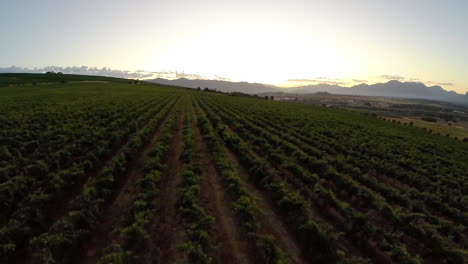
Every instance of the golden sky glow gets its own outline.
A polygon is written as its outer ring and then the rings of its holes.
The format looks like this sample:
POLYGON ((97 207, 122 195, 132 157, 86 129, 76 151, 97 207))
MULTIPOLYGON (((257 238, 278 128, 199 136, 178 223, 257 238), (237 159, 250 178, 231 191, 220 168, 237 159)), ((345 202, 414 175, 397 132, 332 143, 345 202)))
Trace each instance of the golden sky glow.
POLYGON ((393 78, 403 81, 418 81, 430 85, 441 85, 444 89, 465 93, 468 89, 468 51, 468 19, 465 13, 468 8, 468 2, 460 0, 444 1, 375 1, 367 0, 345 1, 334 0, 326 1, 301 0, 281 1, 248 0, 230 1, 197 1, 185 0, 161 1, 139 0, 64 1, 52 0, 40 1, 23 0, 0 2, 0 35, 9 37, 2 40, 2 55, 0 67, 15 65, 23 67, 66 66, 82 66, 109 67, 122 70, 175 71, 197 74, 205 76, 220 76, 236 81, 259 82, 287 86, 323 81, 350 86, 362 82, 370 83, 386 81, 393 78))

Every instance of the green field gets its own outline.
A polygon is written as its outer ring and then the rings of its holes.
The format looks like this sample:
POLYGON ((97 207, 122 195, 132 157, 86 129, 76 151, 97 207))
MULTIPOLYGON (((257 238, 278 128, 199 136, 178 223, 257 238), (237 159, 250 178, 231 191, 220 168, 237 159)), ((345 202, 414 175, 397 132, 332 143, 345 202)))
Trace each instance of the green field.
POLYGON ((133 80, 128 80, 124 79, 109 77, 98 76, 84 75, 62 74, 35 74, 23 73, 19 74, 15 73, 0 73, 0 87, 5 86, 29 85, 33 85, 49 83, 82 82, 104 82, 123 83, 127 83, 133 80))
POLYGON ((443 122, 445 123, 437 122, 430 122, 422 120, 416 118, 412 118, 406 117, 400 118, 384 117, 388 120, 394 120, 403 124, 409 125, 411 121, 415 127, 423 128, 432 133, 438 134, 443 136, 447 136, 461 140, 468 139, 468 130, 465 126, 460 126, 456 123, 452 123, 448 124, 450 122, 443 122))
POLYGON ((84 76, 60 76, 0 74, 0 153, 0 263, 468 263, 468 257, 468 143, 379 119, 363 113, 311 105, 265 100, 258 98, 152 84, 136 85, 130 80, 84 76))

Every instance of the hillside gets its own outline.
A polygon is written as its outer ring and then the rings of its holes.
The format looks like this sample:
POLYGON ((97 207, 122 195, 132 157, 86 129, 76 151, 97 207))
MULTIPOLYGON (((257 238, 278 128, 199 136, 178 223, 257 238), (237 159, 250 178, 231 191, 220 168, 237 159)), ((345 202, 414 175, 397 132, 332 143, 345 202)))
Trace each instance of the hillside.
POLYGON ((443 89, 439 86, 431 86, 429 87, 421 83, 413 82, 408 82, 390 81, 386 83, 379 83, 371 85, 363 84, 358 85, 348 88, 335 85, 314 85, 291 89, 290 93, 304 93, 327 92, 338 94, 369 96, 393 97, 400 98, 421 99, 443 101, 468 105, 468 98, 466 95, 458 94, 454 92, 450 92, 443 89))
POLYGON ((411 82, 390 81, 386 83, 379 83, 370 85, 362 84, 351 87, 343 87, 338 85, 320 84, 306 86, 286 88, 282 88, 270 85, 256 83, 238 82, 219 81, 213 80, 192 80, 183 78, 174 80, 159 79, 147 80, 150 82, 192 88, 205 88, 216 89, 223 92, 232 92, 236 91, 250 94, 254 94, 278 92, 282 92, 290 94, 307 94, 321 92, 328 92, 334 94, 392 97, 398 98, 421 99, 441 101, 454 103, 468 105, 468 96, 447 91, 438 86, 433 86, 429 87, 421 83, 411 82))
POLYGON ((467 215, 468 143, 429 133, 424 130, 378 119, 368 114, 318 106, 275 101, 154 84, 132 85, 121 79, 113 81, 105 82, 74 82, 1 87, 0 92, 0 219, 0 263, 313 263, 385 263, 466 263, 468 259, 467 215))
POLYGON ((147 81, 155 83, 184 87, 191 88, 196 88, 200 87, 202 89, 207 88, 211 89, 215 89, 219 91, 227 93, 234 92, 240 92, 250 94, 260 93, 264 92, 268 92, 278 89, 270 85, 266 85, 258 83, 239 82, 235 82, 212 80, 194 80, 183 78, 178 79, 174 80, 170 80, 159 78, 151 80, 145 80, 147 81))
POLYGON ((47 74, 25 73, 0 73, 0 87, 4 86, 17 85, 35 85, 43 83, 52 83, 75 82, 127 82, 131 80, 112 77, 97 76, 87 75, 63 74, 47 74))

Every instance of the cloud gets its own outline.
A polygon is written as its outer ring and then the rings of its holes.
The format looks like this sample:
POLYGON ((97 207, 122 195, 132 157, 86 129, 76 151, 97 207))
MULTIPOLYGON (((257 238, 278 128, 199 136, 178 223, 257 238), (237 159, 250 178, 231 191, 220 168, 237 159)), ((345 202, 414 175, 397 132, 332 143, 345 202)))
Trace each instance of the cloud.
POLYGON ((77 67, 78 66, 70 67, 50 66, 39 68, 29 68, 13 66, 9 67, 0 68, 0 73, 44 73, 50 71, 61 72, 65 74, 94 75, 123 78, 136 79, 153 79, 157 78, 174 79, 184 78, 189 79, 205 79, 230 80, 219 76, 209 77, 198 74, 193 74, 182 72, 165 70, 157 72, 148 72, 143 70, 131 71, 111 69, 110 67, 101 67, 103 68, 83 66, 77 67))
POLYGON ((322 83, 332 85, 347 85, 347 83, 343 81, 336 81, 330 80, 328 81, 324 81, 320 83, 322 83))
POLYGON ((154 73, 142 71, 143 70, 135 71, 125 71, 112 69, 108 67, 103 67, 103 68, 83 66, 79 67, 75 66, 71 67, 49 66, 41 68, 34 68, 34 69, 12 66, 10 67, 0 68, 0 72, 7 73, 44 73, 50 71, 61 72, 67 74, 93 75, 107 76, 123 78, 140 79, 145 79, 154 77, 154 73))
POLYGON ((379 77, 386 80, 393 80, 411 82, 419 82, 424 83, 427 85, 434 85, 447 86, 451 86, 455 85, 454 83, 450 82, 441 82, 423 81, 419 80, 421 79, 415 78, 406 78, 402 76, 398 75, 380 75, 379 77))
POLYGON ((297 82, 313 84, 319 84, 338 85, 348 85, 350 81, 342 79, 337 79, 325 77, 315 77, 317 78, 310 79, 302 78, 292 79, 288 79, 288 82, 297 82))
POLYGON ((388 80, 393 80, 404 81, 405 79, 405 78, 399 75, 380 75, 380 78, 388 80))
POLYGON ((366 80, 356 79, 352 79, 353 82, 361 83, 365 83, 368 81, 366 80))
POLYGON ((450 82, 439 82, 425 81, 426 84, 432 85, 447 86, 451 86, 455 85, 454 83, 450 82))
POLYGON ((454 84, 455 83, 447 82, 442 82, 438 83, 434 83, 434 84, 442 86, 453 86, 454 84))
POLYGON ((214 76, 214 80, 223 81, 231 81, 231 79, 216 75, 214 76))
POLYGON ((423 83, 427 85, 432 85, 447 86, 451 86, 455 85, 454 83, 450 82, 442 82, 424 81, 419 80, 421 79, 415 78, 406 78, 402 76, 398 75, 380 75, 379 77, 383 79, 390 80, 406 81, 413 82, 419 82, 423 83))
POLYGON ((288 82, 317 82, 317 80, 311 79, 288 79, 288 82))
POLYGON ((198 74, 190 74, 182 72, 175 72, 175 78, 179 78, 196 79, 206 79, 206 77, 198 74))

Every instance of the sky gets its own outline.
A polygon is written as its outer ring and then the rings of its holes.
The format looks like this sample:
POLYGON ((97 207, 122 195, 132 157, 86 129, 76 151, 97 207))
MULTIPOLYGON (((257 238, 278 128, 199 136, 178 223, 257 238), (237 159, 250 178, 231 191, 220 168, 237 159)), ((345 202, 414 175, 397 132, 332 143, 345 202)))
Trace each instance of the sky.
POLYGON ((106 67, 120 70, 154 72, 181 72, 204 76, 214 76, 236 81, 260 82, 284 86, 295 86, 322 82, 347 86, 363 83, 383 82, 391 79, 422 82, 428 85, 439 85, 446 89, 465 94, 468 88, 468 0, 388 0, 329 0, 325 1, 303 0, 274 1, 250 0, 225 1, 221 0, 198 1, 188 0, 79 0, 0 0, 0 68, 15 66, 28 68, 52 66, 71 67, 75 66, 106 67))

